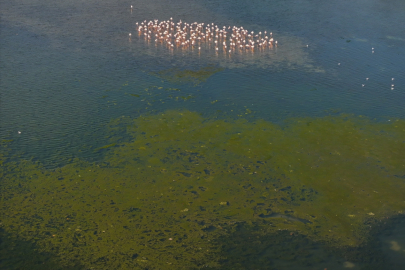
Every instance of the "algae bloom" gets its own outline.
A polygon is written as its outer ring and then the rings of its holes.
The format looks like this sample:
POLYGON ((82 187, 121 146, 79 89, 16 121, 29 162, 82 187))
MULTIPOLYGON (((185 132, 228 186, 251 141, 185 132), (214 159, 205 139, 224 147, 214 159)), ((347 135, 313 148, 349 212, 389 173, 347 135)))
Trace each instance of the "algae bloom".
MULTIPOLYGON (((369 226, 364 223, 403 213, 405 209, 405 140, 405 120, 398 120, 387 123, 374 122, 366 118, 347 115, 312 118, 291 119, 282 126, 263 120, 249 121, 242 119, 208 119, 195 112, 170 110, 160 114, 143 116, 125 121, 126 129, 131 139, 124 142, 113 142, 98 150, 106 152, 103 162, 94 163, 78 160, 58 169, 50 170, 33 161, 11 162, 2 156, 1 208, 3 229, 11 237, 36 242, 39 250, 56 254, 62 265, 69 266, 73 260, 90 269, 194 269, 206 266, 221 269, 221 247, 215 240, 230 235, 239 224, 256 224, 270 237, 280 230, 286 230, 339 247, 357 246, 367 240, 369 226)), ((112 130, 122 122, 119 118, 110 125, 112 130)))

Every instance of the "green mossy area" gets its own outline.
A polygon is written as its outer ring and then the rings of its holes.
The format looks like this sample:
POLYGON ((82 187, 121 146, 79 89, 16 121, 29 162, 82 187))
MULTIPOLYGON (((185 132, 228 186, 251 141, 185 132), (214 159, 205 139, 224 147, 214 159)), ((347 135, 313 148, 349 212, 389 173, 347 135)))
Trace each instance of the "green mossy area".
POLYGON ((155 76, 159 77, 172 83, 191 83, 195 85, 195 86, 200 84, 206 81, 210 77, 216 73, 224 70, 223 68, 219 68, 214 66, 208 66, 195 71, 187 69, 188 70, 183 70, 176 68, 164 70, 157 72, 150 73, 155 76))
POLYGON ((142 116, 135 119, 126 117, 117 119, 110 124, 111 132, 124 128, 131 139, 125 142, 113 142, 97 150, 106 152, 103 162, 93 163, 77 160, 56 170, 47 170, 41 164, 30 161, 12 162, 7 160, 7 143, 2 144, 1 169, 1 227, 8 237, 20 241, 35 242, 38 252, 49 252, 56 256, 62 269, 68 269, 73 262, 85 269, 195 269, 202 266, 223 269, 224 247, 232 249, 231 242, 218 241, 232 235, 243 224, 257 228, 257 238, 276 239, 281 230, 304 236, 332 247, 356 247, 367 241, 369 227, 364 223, 404 213, 405 209, 405 120, 397 120, 386 123, 375 122, 363 117, 347 115, 312 118, 290 119, 282 126, 263 120, 248 121, 244 119, 206 119, 196 112, 171 110, 159 114, 142 116))

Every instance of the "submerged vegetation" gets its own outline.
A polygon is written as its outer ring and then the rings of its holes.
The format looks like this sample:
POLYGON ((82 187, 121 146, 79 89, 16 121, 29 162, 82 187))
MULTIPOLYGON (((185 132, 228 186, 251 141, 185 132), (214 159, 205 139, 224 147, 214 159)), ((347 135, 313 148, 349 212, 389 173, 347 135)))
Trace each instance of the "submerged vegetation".
POLYGON ((151 74, 173 83, 183 84, 184 83, 191 83, 195 86, 200 84, 206 81, 210 77, 216 73, 225 69, 212 66, 208 66, 195 71, 193 70, 183 70, 176 68, 164 70, 157 72, 152 72, 151 74))
POLYGON ((261 119, 251 123, 244 119, 206 119, 194 112, 169 110, 155 115, 142 116, 135 119, 121 118, 111 122, 111 131, 124 123, 130 139, 125 142, 112 142, 98 151, 107 151, 103 162, 91 163, 78 159, 63 167, 49 171, 40 164, 30 161, 6 162, 6 153, 1 158, 1 227, 8 234, 22 240, 36 242, 38 250, 55 254, 64 266, 76 261, 88 269, 190 269, 202 267, 221 268, 222 245, 217 241, 233 234, 240 224, 259 227, 264 238, 270 239, 281 230, 305 236, 314 241, 324 242, 333 247, 358 246, 367 240, 369 227, 364 223, 403 213, 405 209, 405 120, 397 120, 386 123, 374 122, 366 118, 347 115, 312 118, 290 119, 283 127, 261 119))

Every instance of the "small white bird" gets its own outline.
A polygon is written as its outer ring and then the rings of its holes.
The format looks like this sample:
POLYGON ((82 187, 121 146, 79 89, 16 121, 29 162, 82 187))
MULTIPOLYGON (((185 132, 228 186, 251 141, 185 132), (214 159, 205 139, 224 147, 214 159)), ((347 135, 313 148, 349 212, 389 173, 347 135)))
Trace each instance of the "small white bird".
POLYGON ((18 134, 21 134, 21 131, 18 131, 18 134))

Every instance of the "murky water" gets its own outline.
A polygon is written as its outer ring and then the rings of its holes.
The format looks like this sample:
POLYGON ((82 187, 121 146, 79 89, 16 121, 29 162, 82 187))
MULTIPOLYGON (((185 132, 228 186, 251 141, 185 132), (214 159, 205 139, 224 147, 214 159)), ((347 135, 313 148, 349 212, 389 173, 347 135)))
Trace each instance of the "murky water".
POLYGON ((403 197, 405 168, 404 149, 405 35, 401 26, 405 20, 405 3, 399 0, 385 1, 182 1, 37 1, 1 1, 0 48, 0 124, 2 175, 2 223, 3 251, 4 269, 157 269, 190 269, 206 267, 221 269, 388 269, 401 269, 403 229, 378 242, 369 228, 405 211, 403 197), (241 51, 215 50, 215 46, 171 48, 138 35, 136 22, 169 20, 172 16, 173 22, 212 23, 220 27, 237 26, 255 32, 271 32, 278 45, 265 50, 241 51), (27 258, 22 264, 16 264, 22 256, 27 258))

